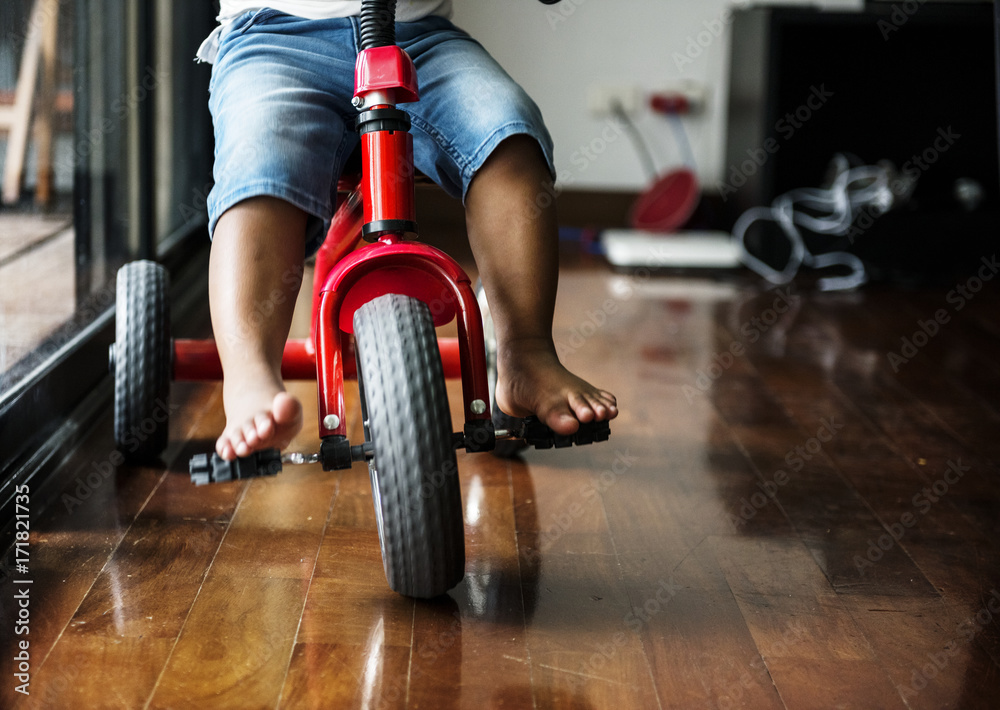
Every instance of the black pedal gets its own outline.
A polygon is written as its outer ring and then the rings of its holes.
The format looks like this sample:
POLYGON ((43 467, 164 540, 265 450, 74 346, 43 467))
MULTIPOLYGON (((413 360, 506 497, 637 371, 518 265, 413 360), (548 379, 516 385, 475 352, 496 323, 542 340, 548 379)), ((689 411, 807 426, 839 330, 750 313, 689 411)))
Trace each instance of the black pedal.
POLYGON ((537 449, 564 448, 576 445, 585 445, 608 440, 610 436, 610 423, 606 421, 581 423, 579 428, 575 433, 568 435, 558 435, 534 416, 524 418, 524 423, 522 437, 527 445, 537 449))
POLYGON ((282 470, 281 452, 277 449, 265 449, 244 457, 237 458, 231 461, 225 461, 216 453, 195 455, 190 459, 189 468, 192 483, 199 485, 275 475, 282 470))
POLYGON ((495 441, 495 446, 492 452, 494 456, 506 459, 514 458, 528 446, 521 437, 523 432, 524 420, 520 418, 510 416, 501 411, 494 401, 491 416, 495 431, 499 430, 508 432, 508 435, 516 438, 503 439, 495 441))

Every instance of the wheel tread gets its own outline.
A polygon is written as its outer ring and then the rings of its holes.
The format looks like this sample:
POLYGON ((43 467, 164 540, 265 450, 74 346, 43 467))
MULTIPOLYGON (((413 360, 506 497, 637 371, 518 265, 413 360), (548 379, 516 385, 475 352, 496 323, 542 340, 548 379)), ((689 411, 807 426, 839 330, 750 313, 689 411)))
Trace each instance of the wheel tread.
POLYGON ((387 578, 393 589, 408 596, 427 597, 440 595, 460 580, 464 569, 464 527, 454 451, 451 445, 451 420, 439 351, 429 310, 421 301, 392 293, 367 303, 354 316, 359 362, 375 448, 373 486, 377 484, 382 505, 382 547, 387 578), (443 473, 441 485, 430 496, 419 495, 434 472, 443 473))
POLYGON ((169 324, 168 275, 162 266, 150 261, 136 261, 125 265, 119 271, 117 279, 115 366, 115 440, 122 454, 129 460, 141 460, 157 456, 165 449, 168 436, 167 422, 154 419, 155 409, 169 402, 171 347, 169 324), (151 432, 146 432, 143 427, 151 419, 155 426, 151 432))

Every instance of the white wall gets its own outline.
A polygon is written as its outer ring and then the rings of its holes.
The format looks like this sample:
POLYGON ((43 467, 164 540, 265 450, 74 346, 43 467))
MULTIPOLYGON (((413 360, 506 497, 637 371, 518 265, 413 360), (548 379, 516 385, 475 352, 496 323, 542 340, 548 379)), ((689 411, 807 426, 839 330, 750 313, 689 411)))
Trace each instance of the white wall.
MULTIPOLYGON (((478 39, 539 104, 555 142, 560 188, 639 191, 649 183, 633 145, 624 134, 609 129, 608 118, 593 117, 588 110, 588 90, 593 85, 636 86, 644 93, 692 79, 708 89, 705 111, 683 119, 702 183, 712 185, 724 175, 726 101, 729 63, 729 19, 732 8, 748 6, 747 0, 563 0, 558 5, 544 5, 536 0, 455 0, 454 22, 478 39)), ((650 147, 660 172, 683 162, 666 119, 643 108, 632 116, 650 147)), ((860 8, 863 0, 824 0, 812 4, 841 9, 860 8)), ((772 0, 768 4, 802 4, 789 0, 772 0)))

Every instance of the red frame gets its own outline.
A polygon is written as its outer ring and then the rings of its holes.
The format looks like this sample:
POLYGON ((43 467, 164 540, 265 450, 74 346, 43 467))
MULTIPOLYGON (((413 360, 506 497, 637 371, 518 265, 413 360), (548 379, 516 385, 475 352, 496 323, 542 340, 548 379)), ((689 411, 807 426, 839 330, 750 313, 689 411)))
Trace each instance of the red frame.
MULTIPOLYGON (((282 360, 282 376, 286 379, 316 379, 318 388, 318 424, 320 437, 345 434, 344 377, 356 378, 352 333, 354 312, 363 304, 389 292, 414 297, 428 304, 437 326, 458 319, 458 338, 438 339, 446 378, 462 377, 465 423, 490 419, 484 336, 480 310, 468 276, 452 258, 435 247, 402 239, 402 233, 382 234, 377 241, 357 249, 363 223, 372 220, 413 220, 413 171, 411 135, 402 131, 373 131, 362 136, 362 176, 341 181, 339 187, 348 192, 333 218, 327 237, 317 254, 312 302, 313 321, 309 339, 287 341, 282 360), (329 415, 336 415, 337 426, 329 429, 325 423, 329 415), (488 405, 479 412, 473 412, 473 401, 488 405)), ((379 102, 366 108, 394 108, 388 101, 412 101, 417 99, 416 75, 409 57, 399 47, 381 47, 360 52, 356 67, 356 97, 372 97, 379 102)), ((214 340, 174 340, 173 379, 178 380, 221 380, 222 368, 214 340)))

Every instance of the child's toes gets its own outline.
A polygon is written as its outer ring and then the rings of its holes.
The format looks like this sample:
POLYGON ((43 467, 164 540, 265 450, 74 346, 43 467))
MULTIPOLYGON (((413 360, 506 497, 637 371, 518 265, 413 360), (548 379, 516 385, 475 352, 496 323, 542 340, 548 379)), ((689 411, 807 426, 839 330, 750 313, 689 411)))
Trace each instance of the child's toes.
POLYGON ((557 434, 566 435, 571 434, 578 429, 579 420, 578 419, 579 415, 565 403, 561 403, 543 414, 539 413, 539 418, 551 429, 557 434))
POLYGON ((594 420, 601 421, 607 418, 609 413, 609 409, 602 399, 593 395, 588 395, 586 398, 591 409, 594 415, 594 420))
POLYGON ((586 423, 591 421, 595 418, 596 412, 591 401, 585 394, 579 393, 575 393, 570 395, 568 399, 570 407, 577 420, 581 423, 586 423))
POLYGON ((241 439, 235 443, 235 450, 236 456, 241 458, 248 456, 251 452, 251 448, 244 439, 241 439))
MULTIPOLYGON (((252 420, 245 423, 242 428, 243 440, 248 448, 252 449, 260 443, 260 437, 259 437, 255 421, 252 420)), ((238 444, 236 448, 240 448, 238 444)))
POLYGON ((612 394, 602 391, 598 391, 588 394, 588 398, 599 420, 613 419, 617 415, 617 402, 612 394))
POLYGON ((294 424, 301 415, 301 405, 296 399, 286 392, 280 392, 275 397, 272 404, 272 408, 274 420, 280 426, 286 426, 294 424))
POLYGON ((220 457, 226 460, 232 460, 240 455, 240 449, 246 447, 241 430, 237 428, 226 430, 217 442, 216 450, 220 457))
MULTIPOLYGON (((275 430, 275 425, 273 419, 269 414, 263 412, 257 414, 254 419, 254 428, 259 441, 265 442, 274 436, 275 430)), ((253 442, 251 445, 255 445, 253 442)))

